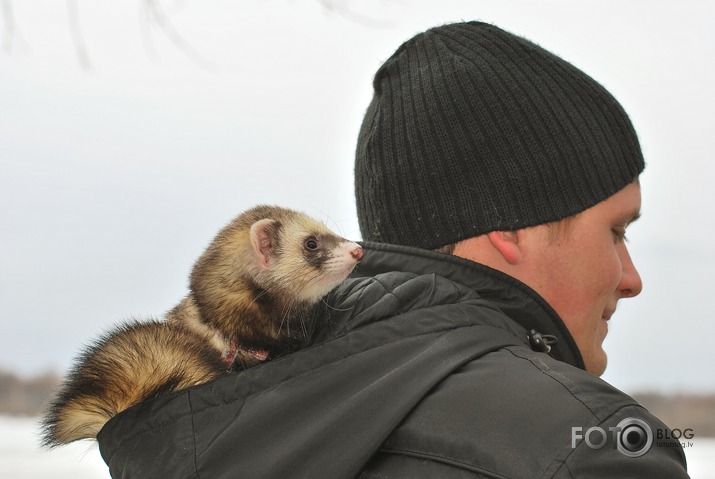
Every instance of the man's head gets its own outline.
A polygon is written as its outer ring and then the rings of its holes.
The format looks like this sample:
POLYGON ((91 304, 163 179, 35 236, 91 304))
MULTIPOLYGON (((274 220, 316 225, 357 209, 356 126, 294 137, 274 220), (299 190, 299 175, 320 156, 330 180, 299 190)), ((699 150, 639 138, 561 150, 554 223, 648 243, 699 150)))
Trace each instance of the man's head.
POLYGON ((473 22, 447 25, 429 30, 405 42, 379 69, 374 80, 374 96, 366 114, 358 140, 355 168, 356 196, 359 223, 364 240, 432 249, 492 231, 513 230, 556 221, 583 211, 619 191, 637 178, 645 166, 638 141, 629 119, 617 101, 598 83, 565 61, 530 42, 488 24, 473 22))
POLYGON ((490 25, 474 22, 441 26, 423 33, 404 43, 378 71, 374 81, 375 94, 364 119, 358 142, 355 168, 358 216, 364 240, 434 249, 454 243, 453 254, 484 263, 518 278, 541 294, 562 318, 577 343, 589 371, 601 375, 607 362, 601 344, 618 299, 640 293, 640 279, 619 236, 640 209, 640 189, 637 179, 645 165, 634 129, 620 105, 602 86, 570 64, 530 42, 490 25))

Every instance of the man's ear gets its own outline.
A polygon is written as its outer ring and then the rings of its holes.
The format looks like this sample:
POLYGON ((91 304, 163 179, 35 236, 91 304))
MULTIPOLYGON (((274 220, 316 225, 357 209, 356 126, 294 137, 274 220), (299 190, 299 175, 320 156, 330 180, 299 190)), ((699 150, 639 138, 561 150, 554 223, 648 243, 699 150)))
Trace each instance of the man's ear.
POLYGON ((519 243, 519 235, 518 231, 496 231, 487 233, 487 237, 493 246, 510 265, 516 265, 522 262, 523 258, 522 252, 519 243))

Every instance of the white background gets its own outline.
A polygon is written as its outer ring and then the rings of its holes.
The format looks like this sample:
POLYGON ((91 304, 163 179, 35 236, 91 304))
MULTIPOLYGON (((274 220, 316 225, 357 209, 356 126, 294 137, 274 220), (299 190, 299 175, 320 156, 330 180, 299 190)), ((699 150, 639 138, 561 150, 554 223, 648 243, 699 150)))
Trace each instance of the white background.
POLYGON ((612 320, 606 346, 611 361, 605 378, 625 391, 714 392, 715 336, 712 245, 715 229, 714 200, 715 2, 690 0, 676 2, 652 0, 442 1, 218 0, 162 2, 164 24, 150 18, 144 1, 11 0, 14 30, 1 26, 3 51, 0 55, 0 316, 2 327, 0 366, 31 375, 48 368, 66 370, 79 347, 122 318, 162 315, 185 294, 189 268, 218 229, 240 211, 258 203, 275 203, 307 211, 351 239, 359 239, 353 196, 352 164, 357 132, 371 95, 372 74, 400 43, 421 30, 450 21, 480 19, 526 37, 569 60, 604 84, 623 103, 638 131, 648 165, 642 179, 644 199, 643 218, 629 231, 631 252, 645 282, 642 296, 623 303, 612 320))

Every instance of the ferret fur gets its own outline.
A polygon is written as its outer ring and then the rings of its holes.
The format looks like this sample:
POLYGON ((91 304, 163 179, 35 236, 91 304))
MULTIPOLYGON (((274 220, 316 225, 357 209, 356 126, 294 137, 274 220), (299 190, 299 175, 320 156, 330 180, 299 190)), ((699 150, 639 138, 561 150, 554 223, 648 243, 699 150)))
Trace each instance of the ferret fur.
POLYGON ((231 369, 248 367, 301 347, 314 326, 310 321, 311 312, 320 299, 347 277, 363 255, 361 247, 336 235, 324 225, 299 212, 279 207, 262 205, 246 211, 221 230, 193 267, 190 282, 190 293, 166 315, 166 320, 134 321, 120 325, 88 347, 77 360, 43 418, 43 445, 52 447, 82 439, 94 439, 109 419, 126 409, 156 395, 205 383, 228 373, 231 369))

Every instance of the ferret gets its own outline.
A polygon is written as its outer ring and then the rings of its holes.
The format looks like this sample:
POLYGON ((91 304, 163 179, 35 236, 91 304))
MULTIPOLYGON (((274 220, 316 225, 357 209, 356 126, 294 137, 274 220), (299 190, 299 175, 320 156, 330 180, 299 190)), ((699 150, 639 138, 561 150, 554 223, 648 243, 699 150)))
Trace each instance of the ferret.
POLYGON ((107 421, 118 413, 148 398, 211 381, 234 370, 245 368, 299 348, 308 338, 315 325, 311 321, 312 310, 324 296, 346 279, 363 256, 363 249, 357 244, 338 236, 321 223, 301 213, 281 207, 261 205, 246 211, 221 230, 195 264, 190 277, 190 293, 175 307, 166 314, 165 320, 135 321, 120 325, 88 347, 78 358, 43 418, 43 445, 52 447, 82 439, 94 439, 107 421))

